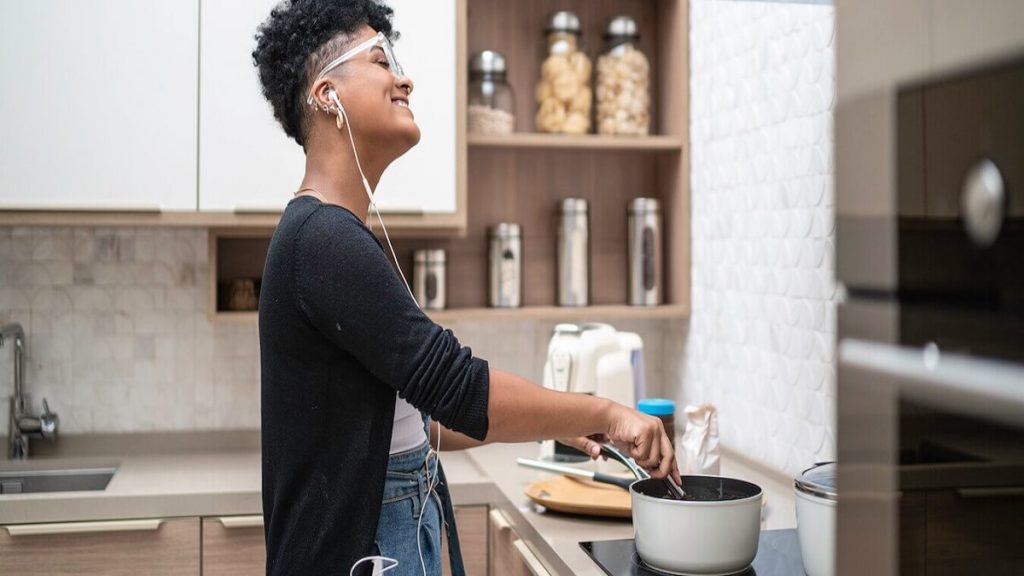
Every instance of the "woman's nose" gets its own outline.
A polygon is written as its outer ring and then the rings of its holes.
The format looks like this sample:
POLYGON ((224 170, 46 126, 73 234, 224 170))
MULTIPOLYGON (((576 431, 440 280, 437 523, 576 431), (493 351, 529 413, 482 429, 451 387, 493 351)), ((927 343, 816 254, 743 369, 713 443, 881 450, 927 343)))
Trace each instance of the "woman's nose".
POLYGON ((405 75, 396 77, 395 84, 401 89, 408 95, 413 91, 414 84, 411 78, 405 75))

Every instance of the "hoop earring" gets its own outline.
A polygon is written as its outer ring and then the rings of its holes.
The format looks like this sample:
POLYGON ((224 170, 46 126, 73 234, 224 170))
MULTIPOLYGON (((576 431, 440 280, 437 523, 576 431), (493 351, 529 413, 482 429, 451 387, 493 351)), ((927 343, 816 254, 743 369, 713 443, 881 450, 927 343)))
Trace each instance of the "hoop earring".
POLYGON ((339 131, 343 129, 345 120, 343 114, 340 110, 336 110, 337 115, 336 118, 336 124, 339 131))

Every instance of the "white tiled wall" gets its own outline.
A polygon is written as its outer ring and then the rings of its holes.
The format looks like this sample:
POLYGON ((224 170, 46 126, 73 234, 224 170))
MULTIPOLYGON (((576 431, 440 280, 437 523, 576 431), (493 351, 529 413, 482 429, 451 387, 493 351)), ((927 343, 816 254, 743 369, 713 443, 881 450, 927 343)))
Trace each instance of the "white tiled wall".
POLYGON ((683 402, 711 401, 719 407, 721 443, 791 475, 814 462, 833 457, 835 449, 835 312, 832 108, 835 96, 834 9, 827 5, 691 0, 691 74, 692 316, 686 329, 669 333, 665 348, 677 352, 681 381, 677 396, 683 402))

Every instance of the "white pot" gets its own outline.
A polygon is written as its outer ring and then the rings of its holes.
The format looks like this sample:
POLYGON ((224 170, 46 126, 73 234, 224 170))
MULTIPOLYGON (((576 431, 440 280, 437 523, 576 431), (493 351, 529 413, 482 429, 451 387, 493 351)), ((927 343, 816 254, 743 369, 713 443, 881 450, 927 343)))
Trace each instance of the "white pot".
POLYGON ((711 575, 733 574, 745 570, 753 561, 758 549, 762 494, 760 487, 741 480, 711 476, 683 476, 682 486, 685 492, 689 486, 695 494, 698 486, 707 488, 720 487, 735 491, 741 497, 731 500, 699 501, 680 501, 659 497, 667 493, 664 481, 651 479, 638 481, 631 486, 632 513, 637 551, 642 560, 655 569, 676 574, 711 575))
POLYGON ((794 483, 798 529, 798 537, 804 568, 807 576, 833 576, 835 572, 835 554, 837 493, 835 487, 835 474, 836 466, 833 462, 817 465, 805 471, 794 483))

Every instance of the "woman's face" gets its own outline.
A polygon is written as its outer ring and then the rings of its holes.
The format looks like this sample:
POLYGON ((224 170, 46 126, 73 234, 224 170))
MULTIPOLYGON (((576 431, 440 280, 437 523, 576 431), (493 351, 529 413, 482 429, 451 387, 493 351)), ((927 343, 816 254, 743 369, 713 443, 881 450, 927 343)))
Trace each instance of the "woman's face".
MULTIPOLYGON (((330 74, 353 129, 353 133, 361 150, 372 150, 396 158, 419 142, 420 132, 409 105, 413 82, 406 76, 395 76, 382 48, 376 46, 354 56, 330 74)), ((349 45, 354 46, 375 36, 377 32, 368 26, 363 26, 353 37, 349 45)))

